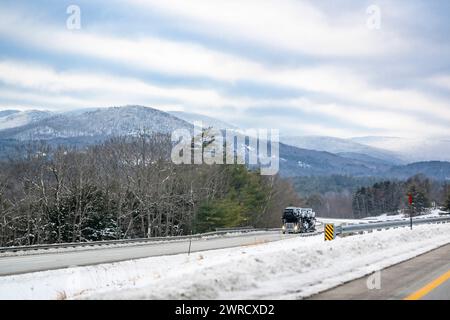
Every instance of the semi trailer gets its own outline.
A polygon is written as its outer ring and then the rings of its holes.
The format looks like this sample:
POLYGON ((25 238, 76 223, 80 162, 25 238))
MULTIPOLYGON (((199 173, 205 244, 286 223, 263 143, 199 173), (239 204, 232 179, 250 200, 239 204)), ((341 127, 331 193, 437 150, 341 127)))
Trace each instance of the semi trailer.
POLYGON ((283 211, 282 222, 282 233, 300 233, 315 232, 315 213, 312 208, 288 207, 283 211))

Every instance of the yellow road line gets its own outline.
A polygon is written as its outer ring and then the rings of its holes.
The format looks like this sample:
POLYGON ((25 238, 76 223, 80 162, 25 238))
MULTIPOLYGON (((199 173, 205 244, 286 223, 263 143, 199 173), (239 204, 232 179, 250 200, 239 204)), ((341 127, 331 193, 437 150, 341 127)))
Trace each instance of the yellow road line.
POLYGON ((418 300, 422 298, 422 297, 426 295, 440 285, 449 279, 450 279, 450 270, 448 271, 432 281, 417 291, 406 297, 404 300, 418 300))

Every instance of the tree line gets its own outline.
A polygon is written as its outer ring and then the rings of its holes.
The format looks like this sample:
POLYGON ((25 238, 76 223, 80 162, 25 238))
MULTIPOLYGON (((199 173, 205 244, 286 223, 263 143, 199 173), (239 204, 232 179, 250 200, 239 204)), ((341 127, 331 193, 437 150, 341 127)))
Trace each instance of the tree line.
POLYGON ((329 176, 309 176, 295 177, 291 178, 295 189, 304 200, 307 207, 311 207, 315 210, 316 214, 322 217, 345 218, 353 218, 352 205, 352 197, 353 193, 363 186, 371 185, 380 180, 380 178, 374 177, 357 177, 345 175, 331 175, 329 176))
POLYGON ((418 213, 434 203, 450 211, 450 187, 448 183, 431 179, 422 174, 411 176, 408 180, 390 179, 375 177, 356 177, 339 175, 295 177, 291 179, 296 190, 303 199, 306 206, 314 208, 318 216, 338 218, 360 218, 387 213, 395 213, 399 210, 409 209, 408 202, 408 194, 412 194, 414 202, 414 212, 418 213))
POLYGON ((450 198, 449 188, 447 184, 439 183, 419 174, 412 177, 404 181, 388 181, 378 182, 368 187, 360 187, 354 194, 352 200, 352 209, 355 217, 359 218, 387 213, 394 213, 407 208, 412 210, 413 214, 418 214, 426 208, 429 208, 433 202, 437 205, 441 205, 445 206, 445 197, 450 198), (411 194, 413 202, 409 208, 409 196, 411 194))
POLYGON ((43 142, 30 143, 23 154, 0 161, 0 246, 25 245, 53 243, 94 241, 116 239, 182 235, 213 230, 219 227, 251 226, 258 227, 279 227, 282 209, 289 205, 300 205, 301 201, 290 183, 277 176, 261 176, 257 170, 250 170, 244 165, 176 165, 170 159, 172 144, 169 135, 155 134, 142 134, 134 137, 116 137, 96 145, 80 148, 61 145, 53 147, 43 142))

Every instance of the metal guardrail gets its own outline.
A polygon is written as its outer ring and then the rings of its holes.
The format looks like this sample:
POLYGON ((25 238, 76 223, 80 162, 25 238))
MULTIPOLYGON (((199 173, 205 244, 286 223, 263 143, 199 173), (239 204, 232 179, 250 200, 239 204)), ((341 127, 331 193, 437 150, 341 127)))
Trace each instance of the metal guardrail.
POLYGON ((228 228, 215 228, 215 231, 219 232, 222 231, 232 232, 237 231, 242 231, 252 230, 256 229, 252 226, 246 226, 248 227, 244 227, 228 228))
MULTIPOLYGON (((356 224, 344 225, 336 226, 336 234, 346 234, 365 231, 394 228, 401 227, 405 227, 410 226, 410 221, 408 218, 407 220, 397 221, 372 222, 362 224, 356 224)), ((415 218, 412 223, 414 227, 414 225, 434 223, 445 223, 450 222, 450 215, 448 216, 432 218, 415 218)))
POLYGON ((231 233, 244 233, 260 231, 277 231, 281 229, 260 228, 246 227, 239 228, 230 228, 216 229, 216 231, 209 232, 190 235, 159 237, 142 238, 99 241, 85 242, 63 243, 32 245, 20 246, 0 247, 0 253, 10 252, 25 251, 42 250, 66 248, 76 248, 104 246, 127 244, 133 243, 137 244, 141 243, 144 244, 153 242, 172 241, 179 241, 189 239, 197 239, 210 236, 219 236, 231 233))
MULTIPOLYGON (((87 242, 65 243, 34 245, 22 246, 0 247, 0 253, 11 252, 24 251, 43 250, 63 248, 82 248, 102 246, 108 246, 135 243, 137 245, 141 243, 145 244, 153 242, 172 241, 179 241, 189 239, 197 239, 210 236, 219 236, 231 233, 245 233, 261 231, 280 231, 280 228, 264 228, 241 227, 237 228, 219 228, 212 232, 189 235, 161 237, 126 239, 87 242)), ((401 221, 370 222, 362 224, 353 224, 336 226, 336 235, 381 229, 385 229, 408 226, 411 224, 409 220, 401 221)), ((450 222, 450 215, 446 216, 433 218, 417 218, 413 220, 413 225, 429 223, 441 223, 450 222)), ((315 233, 301 234, 301 236, 315 236, 324 232, 313 232, 315 233)))

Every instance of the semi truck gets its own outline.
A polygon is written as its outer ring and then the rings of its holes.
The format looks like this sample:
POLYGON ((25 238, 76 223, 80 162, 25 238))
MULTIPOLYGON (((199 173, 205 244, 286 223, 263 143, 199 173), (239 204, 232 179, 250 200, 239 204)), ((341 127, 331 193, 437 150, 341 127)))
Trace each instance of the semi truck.
POLYGON ((282 220, 282 230, 283 234, 288 233, 300 233, 315 232, 315 213, 312 208, 288 207, 284 209, 282 220))

